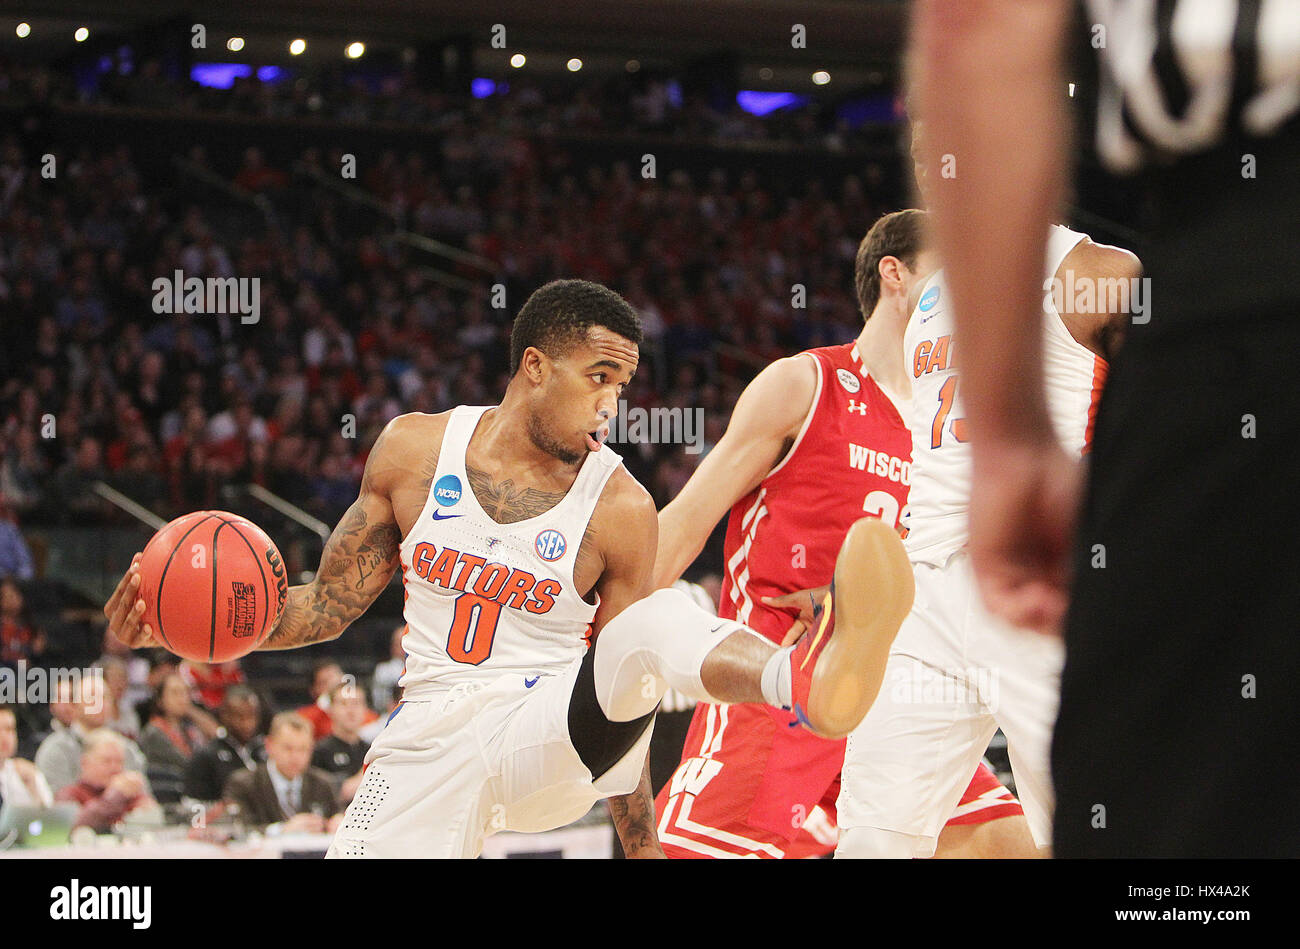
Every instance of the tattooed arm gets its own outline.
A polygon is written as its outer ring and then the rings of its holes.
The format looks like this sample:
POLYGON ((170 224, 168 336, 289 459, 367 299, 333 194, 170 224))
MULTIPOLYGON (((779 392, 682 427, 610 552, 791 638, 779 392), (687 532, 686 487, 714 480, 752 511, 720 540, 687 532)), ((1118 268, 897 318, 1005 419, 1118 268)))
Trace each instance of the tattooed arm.
POLYGON ((401 469, 403 416, 392 420, 381 433, 368 457, 358 498, 349 508, 325 545, 316 577, 311 583, 290 587, 281 618, 259 650, 278 650, 295 648, 336 639, 384 590, 398 566, 401 534, 393 512, 390 493, 394 473, 401 469))
MULTIPOLYGON (((592 623, 594 641, 604 625, 624 609, 652 592, 651 582, 658 531, 658 520, 653 501, 643 487, 624 469, 612 476, 590 522, 575 564, 575 578, 591 570, 600 570, 595 587, 601 600, 592 623)), ((627 858, 664 858, 664 854, 657 837, 653 796, 647 757, 638 789, 630 794, 609 798, 608 807, 627 858)))
POLYGON ((657 859, 666 857, 657 836, 654 805, 654 798, 650 776, 648 755, 638 788, 631 794, 608 798, 608 808, 626 857, 630 859, 657 859))
MULTIPOLYGON (((260 649, 286 649, 334 639, 371 604, 387 584, 399 562, 400 530, 393 515, 392 492, 399 483, 416 499, 426 495, 437 463, 437 452, 430 453, 429 445, 439 445, 447 417, 412 414, 392 419, 378 438, 368 458, 359 495, 327 542, 316 578, 312 583, 291 587, 280 619, 260 649), (422 458, 424 466, 417 478, 411 476, 413 465, 422 458)), ((110 632, 131 648, 163 647, 143 619, 145 604, 139 595, 141 552, 137 554, 104 608, 110 632)))
POLYGON ((386 587, 397 566, 400 535, 386 498, 369 491, 363 483, 361 493, 331 535, 325 547, 316 577, 311 583, 290 587, 282 616, 259 650, 283 650, 336 639, 352 621, 361 615, 386 587))

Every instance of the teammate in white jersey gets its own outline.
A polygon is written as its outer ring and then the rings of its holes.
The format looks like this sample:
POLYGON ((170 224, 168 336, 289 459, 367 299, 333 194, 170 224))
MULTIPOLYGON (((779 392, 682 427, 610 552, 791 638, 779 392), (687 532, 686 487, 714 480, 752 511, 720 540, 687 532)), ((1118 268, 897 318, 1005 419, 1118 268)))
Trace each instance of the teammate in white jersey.
MULTIPOLYGON (((262 649, 285 649, 334 639, 376 599, 400 566, 406 592, 404 698, 368 752, 367 769, 328 855, 476 857, 486 836, 502 830, 540 831, 565 825, 607 797, 626 853, 633 857, 660 856, 645 760, 655 708, 668 686, 709 702, 767 702, 794 709, 814 732, 840 738, 860 720, 871 700, 862 682, 883 664, 884 651, 911 603, 911 575, 898 537, 881 524, 860 523, 848 534, 835 577, 849 590, 828 610, 820 636, 780 650, 740 624, 705 612, 680 590, 651 591, 658 517, 651 498, 603 443, 620 395, 636 370, 641 329, 634 310, 616 293, 584 280, 547 283, 528 299, 515 321, 511 344, 512 378, 500 405, 396 417, 388 424, 369 454, 359 497, 330 537, 314 582, 290 588, 284 614, 262 649)), ((152 645, 152 632, 141 624, 138 567, 133 563, 104 610, 116 635, 132 646, 152 645)))
MULTIPOLYGON (((1038 847, 1050 845, 1052 805, 1049 762, 1063 651, 1059 640, 1010 626, 986 612, 974 587, 966 547, 971 462, 959 391, 960 346, 955 341, 950 297, 939 270, 922 286, 904 336, 905 358, 913 381, 906 421, 914 439, 906 546, 915 571, 916 598, 892 648, 883 685, 874 705, 847 743, 838 808, 841 835, 837 857, 924 857, 933 855, 937 838, 995 730, 1005 731, 1017 791, 1038 847)), ((1061 293, 1068 288, 1136 274, 1136 259, 1125 251, 1094 243, 1082 233, 1054 226, 1049 241, 1043 306, 1044 372, 1057 437, 1075 455, 1086 453, 1094 404, 1105 376, 1105 359, 1127 310, 1084 313, 1061 293)), ((924 170, 918 167, 917 178, 924 192, 924 170)))

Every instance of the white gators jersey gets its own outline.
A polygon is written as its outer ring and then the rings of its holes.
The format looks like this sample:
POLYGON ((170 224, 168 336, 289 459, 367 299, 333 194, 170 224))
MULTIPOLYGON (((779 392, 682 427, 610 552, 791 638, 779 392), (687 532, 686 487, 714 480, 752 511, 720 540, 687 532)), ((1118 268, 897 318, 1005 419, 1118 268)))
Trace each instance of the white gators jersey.
POLYGON ((599 605, 585 602, 573 585, 573 566, 586 528, 608 478, 621 466, 621 457, 605 446, 585 458, 573 485, 559 503, 541 515, 502 525, 484 513, 470 486, 465 468, 466 449, 480 418, 491 406, 459 406, 449 418, 431 488, 418 519, 400 545, 404 595, 406 669, 399 682, 407 699, 445 690, 458 683, 475 680, 484 684, 512 672, 530 676, 559 674, 586 651, 589 626, 599 605))
MULTIPOLYGON (((953 346, 954 323, 951 299, 941 271, 937 271, 926 283, 904 334, 904 352, 912 377, 912 397, 905 417, 913 439, 906 545, 912 561, 941 565, 967 542, 971 461, 953 346)), ((1107 364, 1071 336, 1049 296, 1045 293, 1043 343, 1045 388, 1049 412, 1058 438, 1068 452, 1086 452, 1096 403, 1107 364)), ((1049 233, 1046 262, 1047 280, 1052 278, 1068 253, 1086 235, 1055 225, 1049 233)))

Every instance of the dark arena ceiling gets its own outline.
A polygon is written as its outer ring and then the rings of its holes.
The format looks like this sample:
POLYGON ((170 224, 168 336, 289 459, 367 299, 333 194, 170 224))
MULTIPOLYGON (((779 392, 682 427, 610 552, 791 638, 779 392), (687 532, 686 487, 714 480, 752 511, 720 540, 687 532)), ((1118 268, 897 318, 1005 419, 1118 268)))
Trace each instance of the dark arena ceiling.
POLYGON ((740 79, 752 87, 764 81, 786 89, 808 86, 814 70, 830 70, 838 88, 894 85, 906 26, 906 4, 898 0, 491 0, 268 0, 208 3, 179 0, 33 0, 25 3, 0 0, 0 55, 15 51, 14 26, 22 20, 31 24, 31 34, 21 43, 28 55, 58 56, 73 44, 72 33, 83 25, 95 36, 139 30, 182 21, 203 23, 210 35, 209 48, 221 49, 229 35, 245 38, 242 58, 268 62, 288 61, 287 42, 300 36, 309 43, 302 65, 317 57, 340 57, 347 42, 365 41, 368 55, 412 56, 419 49, 457 37, 469 41, 474 50, 476 69, 486 74, 505 68, 511 52, 526 52, 532 70, 561 73, 570 55, 582 55, 587 75, 622 70, 630 58, 648 67, 683 68, 706 56, 731 55, 740 79), (490 40, 495 23, 505 27, 507 49, 493 49, 490 40), (806 47, 791 45, 795 23, 805 27, 806 47))

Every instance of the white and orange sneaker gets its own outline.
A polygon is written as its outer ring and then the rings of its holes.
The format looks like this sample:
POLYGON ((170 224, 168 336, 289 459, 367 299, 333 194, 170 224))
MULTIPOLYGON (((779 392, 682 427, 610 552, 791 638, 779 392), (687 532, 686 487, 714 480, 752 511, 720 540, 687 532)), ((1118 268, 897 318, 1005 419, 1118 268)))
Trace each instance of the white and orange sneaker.
POLYGON ((892 643, 914 600, 914 583, 912 569, 898 533, 877 518, 865 517, 854 523, 848 531, 837 558, 834 577, 814 625, 796 645, 790 657, 792 709, 799 723, 823 738, 838 739, 848 735, 864 718, 879 692, 892 643))

